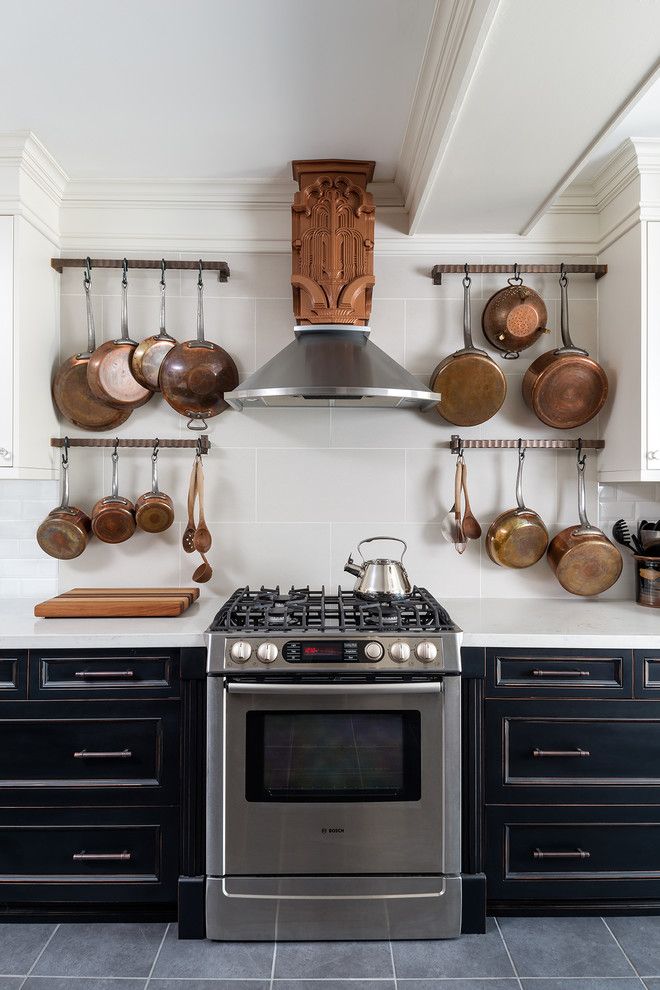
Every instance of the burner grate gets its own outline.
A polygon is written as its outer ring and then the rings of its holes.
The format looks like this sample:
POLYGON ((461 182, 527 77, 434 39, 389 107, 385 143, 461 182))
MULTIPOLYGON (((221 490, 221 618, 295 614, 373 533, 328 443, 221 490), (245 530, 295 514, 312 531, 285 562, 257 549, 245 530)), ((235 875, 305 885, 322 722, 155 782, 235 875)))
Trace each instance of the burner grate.
POLYGON ((372 603, 338 587, 337 595, 327 595, 323 587, 317 591, 306 588, 293 588, 283 594, 278 586, 274 588, 263 587, 254 591, 247 587, 237 590, 217 614, 211 626, 211 632, 242 630, 263 633, 298 631, 429 632, 451 631, 455 628, 449 615, 426 589, 415 587, 407 598, 372 603))

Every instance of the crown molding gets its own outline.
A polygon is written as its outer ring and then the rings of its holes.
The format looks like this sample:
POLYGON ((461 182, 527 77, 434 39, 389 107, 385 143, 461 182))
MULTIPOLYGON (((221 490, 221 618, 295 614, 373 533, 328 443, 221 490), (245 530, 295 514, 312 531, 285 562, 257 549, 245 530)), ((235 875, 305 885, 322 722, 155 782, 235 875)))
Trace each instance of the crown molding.
POLYGON ((59 232, 59 213, 64 191, 69 180, 65 172, 36 136, 31 131, 16 131, 0 134, 0 209, 25 218, 50 239, 53 243, 57 244, 59 232))

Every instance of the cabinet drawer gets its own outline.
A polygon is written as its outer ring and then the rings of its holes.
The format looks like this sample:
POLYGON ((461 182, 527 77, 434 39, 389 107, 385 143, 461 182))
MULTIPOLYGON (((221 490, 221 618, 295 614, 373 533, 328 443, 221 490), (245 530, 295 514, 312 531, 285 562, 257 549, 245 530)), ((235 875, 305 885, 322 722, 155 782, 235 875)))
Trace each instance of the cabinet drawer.
POLYGON ((3 902, 26 900, 143 901, 174 901, 178 869, 176 816, 170 813, 102 809, 86 810, 15 811, 0 811, 0 897, 3 902))
POLYGON ((66 717, 59 717, 64 705, 48 706, 48 715, 33 710, 47 706, 26 702, 19 716, 0 718, 0 802, 7 805, 15 798, 21 802, 37 804, 44 800, 51 801, 51 792, 76 792, 75 802, 83 791, 96 803, 101 800, 101 792, 116 802, 120 793, 122 804, 137 800, 164 804, 177 802, 178 755, 177 712, 173 705, 161 706, 145 715, 146 703, 131 706, 135 713, 128 713, 126 705, 120 705, 121 715, 115 715, 102 705, 92 718, 77 705, 66 704, 66 717))
POLYGON ((0 699, 7 700, 11 699, 18 700, 26 696, 28 656, 27 651, 0 651, 0 699))
POLYGON ((509 650, 487 649, 487 695, 491 697, 604 697, 632 697, 632 651, 613 651, 597 650, 582 652, 566 650, 547 651, 541 650, 509 650))
POLYGON ((178 651, 129 651, 70 651, 65 654, 55 651, 30 652, 30 698, 110 698, 165 697, 178 696, 178 651))
POLYGON ((517 705, 488 703, 486 713, 487 751, 487 801, 525 803, 565 801, 572 803, 635 801, 645 804, 660 802, 660 706, 642 703, 552 704, 532 702, 517 705))
POLYGON ((487 872, 489 897, 517 900, 531 898, 544 899, 633 898, 660 897, 660 809, 566 809, 488 808, 487 813, 487 872))
POLYGON ((635 696, 642 698, 654 698, 660 701, 660 650, 635 650, 634 655, 635 677, 635 696))

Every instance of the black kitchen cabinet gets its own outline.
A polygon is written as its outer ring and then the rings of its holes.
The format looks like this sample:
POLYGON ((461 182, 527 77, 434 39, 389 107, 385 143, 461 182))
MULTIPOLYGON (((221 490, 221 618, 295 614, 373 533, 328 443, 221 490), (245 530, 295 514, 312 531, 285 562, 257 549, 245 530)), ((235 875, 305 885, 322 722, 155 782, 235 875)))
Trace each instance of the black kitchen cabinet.
POLYGON ((177 915, 177 900, 184 899, 193 909, 181 919, 182 932, 199 927, 194 914, 204 886, 205 649, 0 651, 0 908, 4 919, 41 918, 104 920, 174 919, 177 915))
POLYGON ((537 914, 659 913, 660 909, 660 651, 497 649, 483 650, 486 673, 481 749, 483 760, 483 819, 479 826, 490 913, 537 914))

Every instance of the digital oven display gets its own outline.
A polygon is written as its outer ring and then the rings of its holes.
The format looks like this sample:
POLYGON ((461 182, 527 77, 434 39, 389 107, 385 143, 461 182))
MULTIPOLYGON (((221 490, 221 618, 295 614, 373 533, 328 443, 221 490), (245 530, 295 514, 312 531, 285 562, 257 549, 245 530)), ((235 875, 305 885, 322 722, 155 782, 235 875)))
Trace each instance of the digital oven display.
POLYGON ((282 652, 284 660, 289 663, 313 664, 332 663, 357 663, 364 660, 362 645, 350 640, 326 641, 290 641, 285 644, 282 652))

